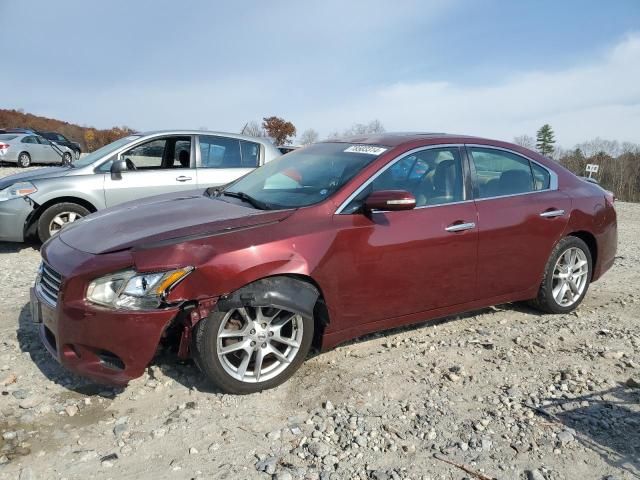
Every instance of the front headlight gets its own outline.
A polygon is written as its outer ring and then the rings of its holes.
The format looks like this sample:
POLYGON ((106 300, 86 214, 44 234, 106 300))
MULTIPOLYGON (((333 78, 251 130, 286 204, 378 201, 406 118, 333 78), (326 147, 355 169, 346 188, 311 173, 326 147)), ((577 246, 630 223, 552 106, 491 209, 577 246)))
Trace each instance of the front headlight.
POLYGON ((26 196, 37 192, 37 188, 30 182, 17 182, 1 190, 0 191, 0 201, 5 201, 17 198, 26 196))
POLYGON ((133 270, 128 270, 101 277, 91 282, 87 290, 86 299, 93 303, 108 307, 135 310, 154 309, 159 307, 168 293, 193 270, 193 266, 163 272, 143 273, 138 273, 133 270))

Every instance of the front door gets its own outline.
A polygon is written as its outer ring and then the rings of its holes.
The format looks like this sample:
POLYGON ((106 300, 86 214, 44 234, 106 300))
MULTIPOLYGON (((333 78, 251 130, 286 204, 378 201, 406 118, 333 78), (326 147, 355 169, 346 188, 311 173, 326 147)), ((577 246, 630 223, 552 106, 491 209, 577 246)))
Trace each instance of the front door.
POLYGON ((197 188, 196 170, 193 165, 192 144, 192 136, 169 136, 157 138, 141 143, 122 153, 119 157, 126 161, 127 171, 122 172, 121 178, 114 178, 108 171, 104 175, 105 202, 108 207, 124 202, 154 195, 185 190, 193 190, 197 188))
POLYGON ((468 147, 474 178, 479 231, 478 256, 478 298, 484 299, 507 294, 514 294, 538 287, 547 261, 554 245, 560 239, 569 219, 571 202, 569 197, 557 190, 553 172, 513 152, 483 147, 468 147))
POLYGON ((474 202, 466 197, 463 179, 463 165, 458 147, 427 149, 413 153, 399 160, 372 181, 341 213, 334 216, 334 222, 338 228, 332 256, 333 267, 341 273, 332 280, 345 286, 337 290, 347 292, 339 300, 339 308, 356 323, 366 323, 463 303, 474 299, 476 284, 477 217, 474 202), (358 205, 367 195, 376 190, 408 190, 417 198, 417 208, 407 211, 362 213, 358 205))

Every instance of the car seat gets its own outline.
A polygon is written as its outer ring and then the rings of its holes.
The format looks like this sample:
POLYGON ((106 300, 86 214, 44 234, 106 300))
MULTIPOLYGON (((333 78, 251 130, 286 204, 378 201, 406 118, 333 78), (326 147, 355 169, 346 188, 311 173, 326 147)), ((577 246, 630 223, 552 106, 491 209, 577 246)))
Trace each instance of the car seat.
POLYGON ((532 177, 530 172, 522 170, 506 170, 500 175, 498 190, 498 195, 505 195, 514 194, 532 191, 532 177))

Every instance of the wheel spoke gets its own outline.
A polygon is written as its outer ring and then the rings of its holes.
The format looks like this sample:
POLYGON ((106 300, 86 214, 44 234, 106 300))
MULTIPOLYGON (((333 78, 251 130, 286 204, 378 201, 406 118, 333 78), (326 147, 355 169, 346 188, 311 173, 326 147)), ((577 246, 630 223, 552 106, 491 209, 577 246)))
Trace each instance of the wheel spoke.
POLYGON ((572 296, 577 295, 579 295, 579 290, 574 280, 572 279, 571 278, 568 282, 572 296))
POLYGON ((244 380, 244 378, 246 374, 247 368, 253 355, 253 351, 251 350, 247 352, 246 353, 242 361, 238 367, 238 376, 239 374, 241 380, 244 380))
POLYGON ((231 338, 244 337, 245 335, 245 331, 244 329, 242 330, 225 330, 221 331, 218 335, 219 338, 231 338))
POLYGON ((64 225, 64 221, 58 216, 57 216, 53 219, 53 223, 54 223, 60 227, 64 225))
POLYGON ((248 342, 246 341, 240 341, 235 343, 234 343, 223 347, 219 349, 220 354, 224 355, 241 350, 247 350, 248 346, 248 342))
POLYGON ((282 362, 286 363, 290 363, 290 360, 283 354, 278 350, 276 348, 270 347, 269 352, 267 352, 272 354, 282 362))
POLYGON ((248 322, 252 321, 246 309, 247 308, 241 307, 236 310, 243 318, 244 320, 248 322))
POLYGON ((560 304, 562 304, 564 300, 564 298, 568 289, 567 283, 563 281, 560 287, 557 292, 556 294, 554 291, 554 297, 556 301, 560 304))
POLYGON ((259 382, 261 376, 262 366, 265 354, 264 353, 264 349, 260 348, 256 351, 256 352, 254 364, 254 376, 257 382, 258 380, 259 382))
POLYGON ((272 336, 271 340, 294 348, 299 348, 299 343, 293 339, 280 336, 279 334, 272 336))
POLYGON ((77 216, 78 215, 74 212, 70 212, 68 218, 68 222, 74 222, 76 220, 77 216))

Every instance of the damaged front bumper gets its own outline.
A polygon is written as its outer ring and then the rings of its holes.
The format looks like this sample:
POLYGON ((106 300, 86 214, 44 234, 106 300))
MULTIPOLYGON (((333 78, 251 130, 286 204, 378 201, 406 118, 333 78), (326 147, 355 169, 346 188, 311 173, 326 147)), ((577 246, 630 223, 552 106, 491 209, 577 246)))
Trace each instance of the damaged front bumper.
POLYGON ((36 288, 31 288, 31 308, 33 320, 39 325, 40 336, 44 345, 54 358, 66 368, 71 371, 100 383, 115 385, 126 385, 129 381, 142 375, 146 367, 154 356, 164 331, 180 311, 176 308, 153 311, 119 311, 93 307, 84 302, 79 304, 74 302, 51 305, 36 288))

